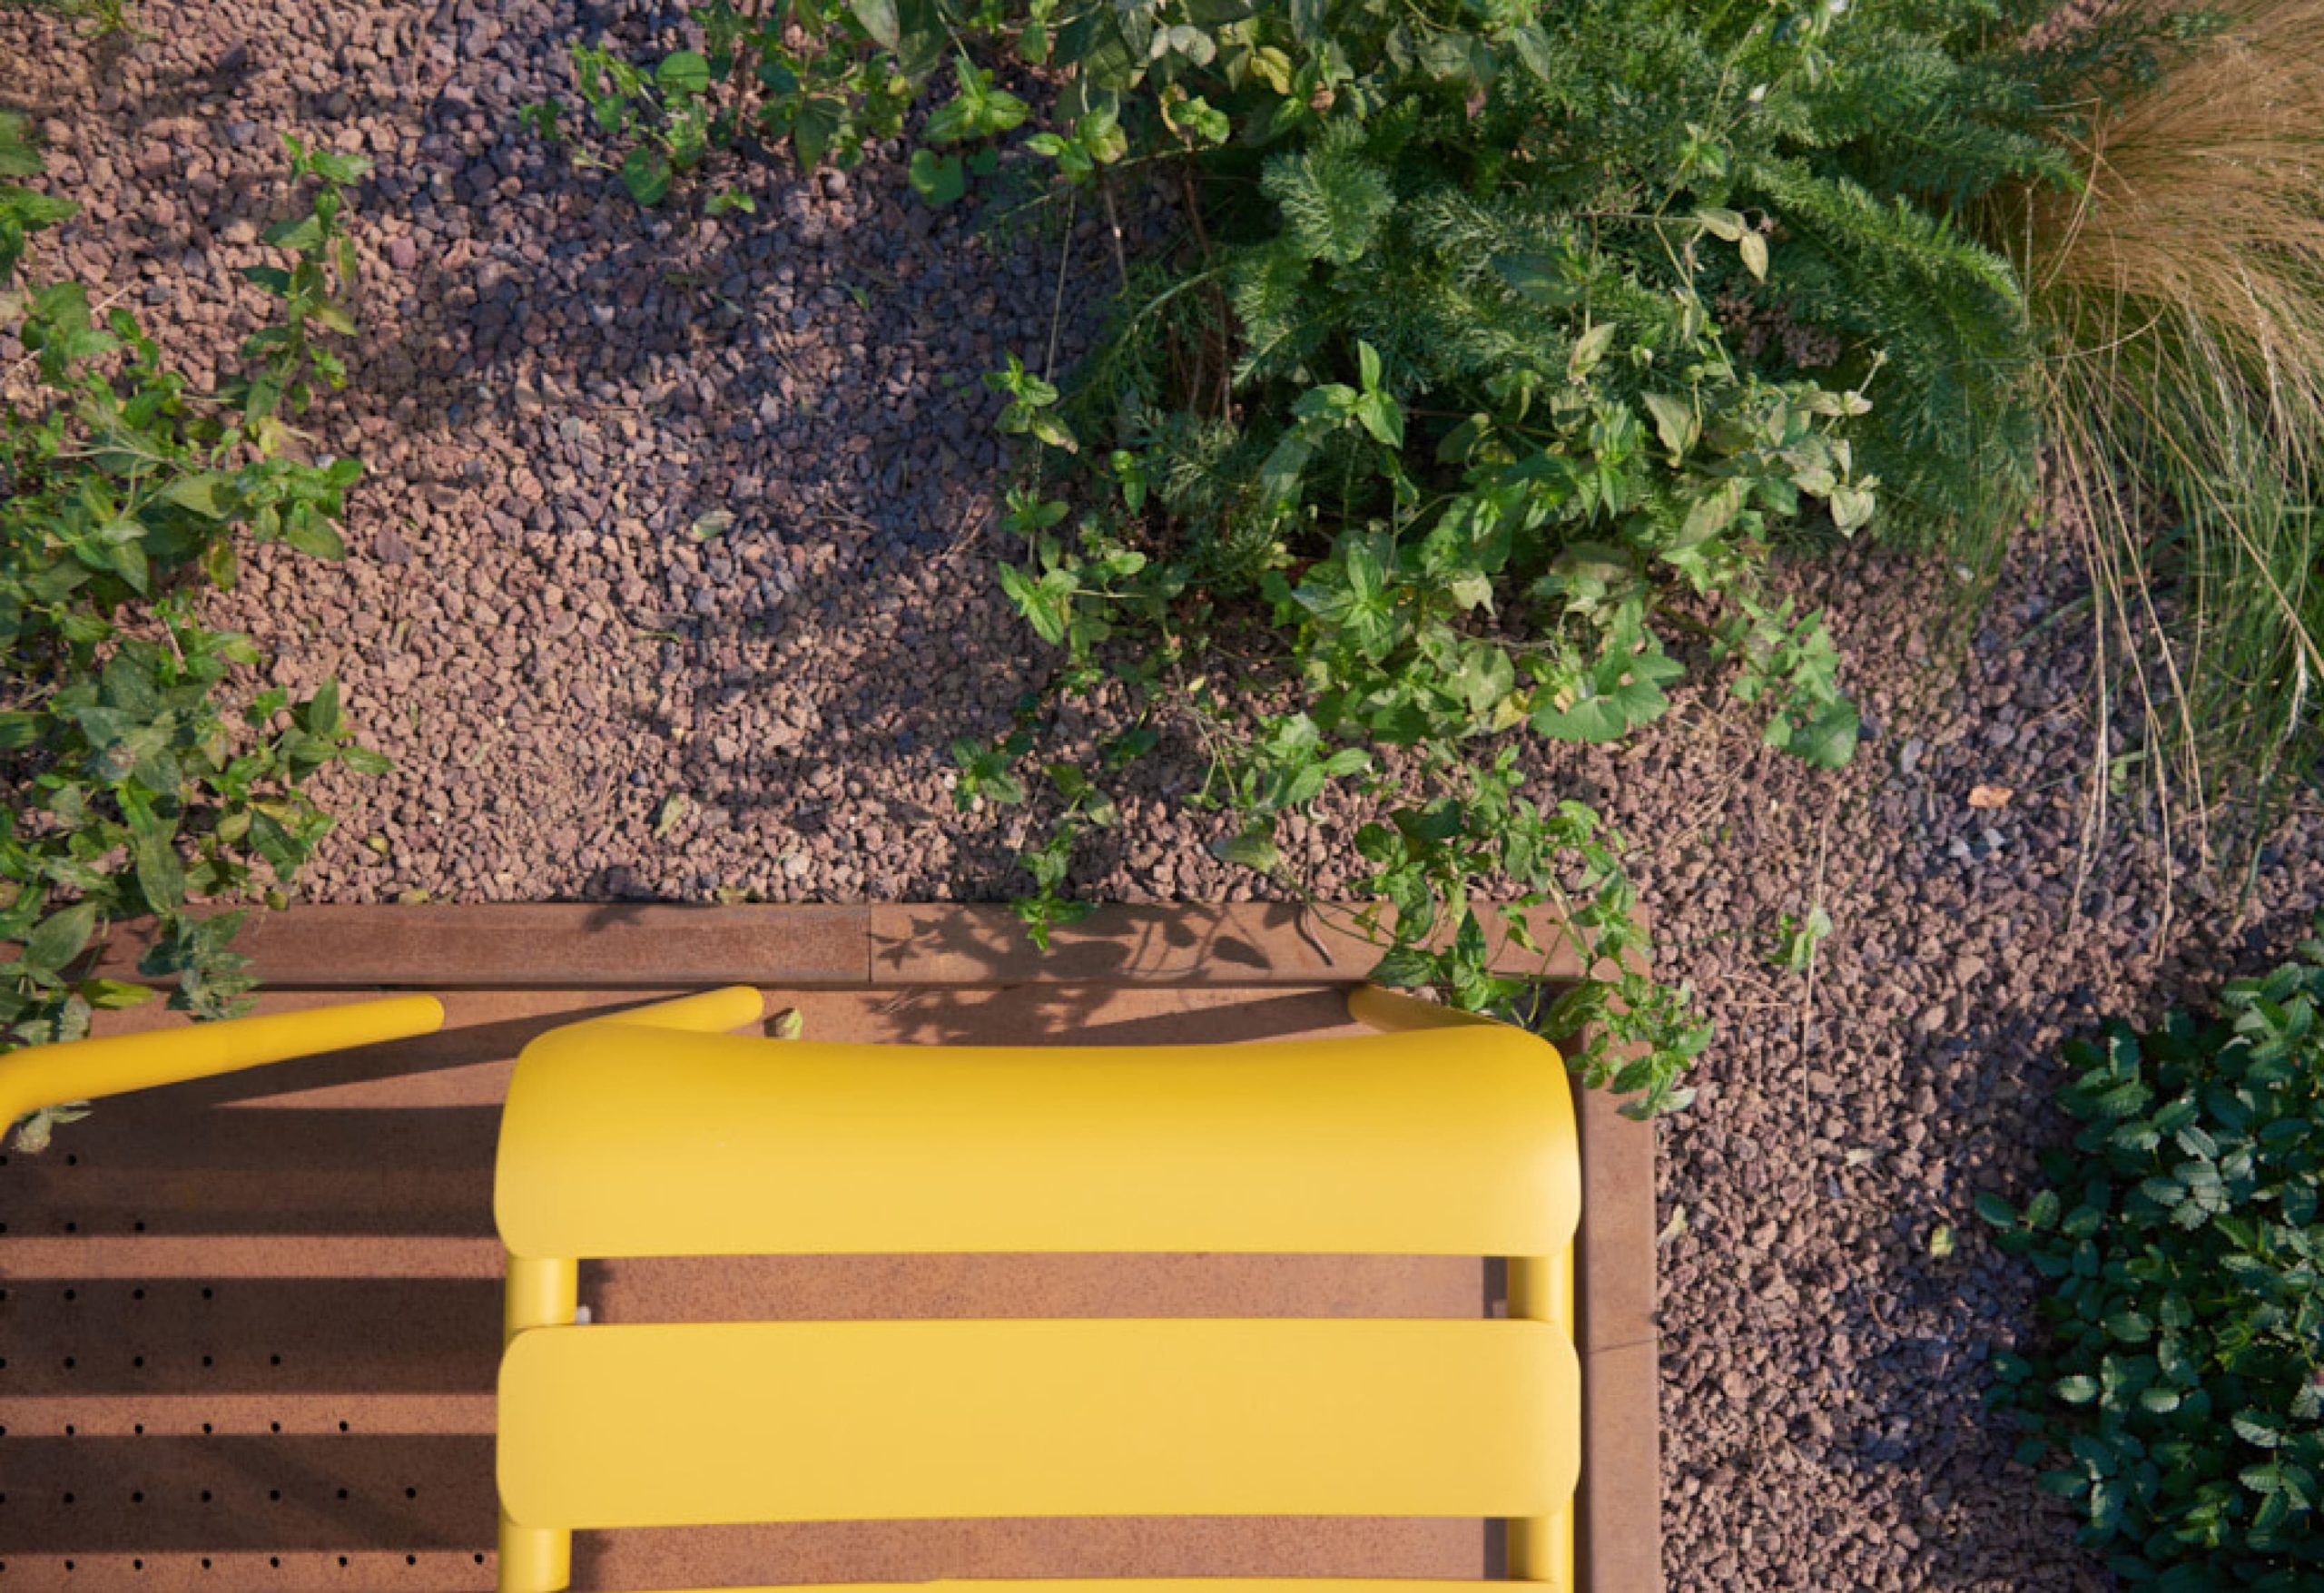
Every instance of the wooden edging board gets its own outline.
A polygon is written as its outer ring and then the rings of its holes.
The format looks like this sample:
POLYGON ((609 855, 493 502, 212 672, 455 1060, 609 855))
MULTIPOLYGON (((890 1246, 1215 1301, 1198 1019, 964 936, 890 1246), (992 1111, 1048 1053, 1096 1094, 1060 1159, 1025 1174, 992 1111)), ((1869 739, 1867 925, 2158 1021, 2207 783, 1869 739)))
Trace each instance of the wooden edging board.
MULTIPOLYGON (((950 988, 1046 983, 1213 986, 1316 985, 1360 981, 1379 955, 1343 910, 1265 903, 1107 906, 1056 931, 1049 952, 1033 948, 1011 910, 999 904, 716 905, 598 904, 301 906, 285 914, 254 915, 234 944, 266 986, 276 988, 653 988, 736 983, 783 988, 950 988)), ((1573 978, 1580 963, 1545 911, 1536 918, 1537 954, 1499 938, 1496 960, 1510 971, 1552 980, 1573 978)), ((145 943, 133 929, 117 932, 100 971, 131 978, 145 943)))
MULTIPOLYGON (((279 990, 665 989, 733 983, 782 989, 970 988, 1035 984, 1169 987, 1318 987, 1358 982, 1377 955, 1341 912, 1265 903, 1108 906, 1057 931, 1049 952, 1035 949, 1009 908, 990 904, 703 906, 616 904, 312 906, 255 918, 236 943, 265 986, 279 990)), ((1653 1128, 1623 1117, 1604 1092, 1579 1092, 1584 1194, 1577 1274, 1584 1389, 1584 1477, 1580 1504, 1581 1586, 1598 1593, 1654 1593, 1661 1588, 1653 1128)), ((1572 979, 1580 965, 1547 912, 1535 915, 1531 934, 1542 953, 1502 942, 1496 965, 1549 981, 1572 979)), ((103 972, 133 978, 141 943, 124 931, 106 951, 103 972)))

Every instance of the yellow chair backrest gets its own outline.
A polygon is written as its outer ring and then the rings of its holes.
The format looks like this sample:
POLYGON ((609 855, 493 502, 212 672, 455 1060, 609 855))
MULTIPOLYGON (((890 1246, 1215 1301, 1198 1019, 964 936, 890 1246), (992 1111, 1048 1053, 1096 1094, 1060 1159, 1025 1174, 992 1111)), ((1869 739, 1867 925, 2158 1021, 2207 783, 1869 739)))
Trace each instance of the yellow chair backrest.
MULTIPOLYGON (((778 1520, 1129 1515, 1452 1516, 1512 1518, 1512 1575, 1532 1583, 1571 1586, 1570 1506, 1578 1474, 1580 1387, 1571 1332, 1570 1257, 1581 1192, 1569 1081, 1553 1048, 1513 1028, 1403 1014, 1424 1027, 1363 1037, 1227 1047, 932 1048, 765 1040, 718 1033, 757 1018, 759 996, 736 988, 554 1030, 526 1047, 506 1104, 496 1177, 496 1217, 510 1254, 499 1412, 502 1589, 542 1593, 567 1586, 573 1530, 778 1520), (1057 1320, 574 1324, 577 1262, 613 1257, 927 1253, 1432 1254, 1511 1257, 1511 1320, 1057 1320)), ((1195 1589, 1452 1588, 1469 1585, 1302 1581, 1178 1584, 1195 1589)), ((1068 1593, 1087 1583, 960 1583, 961 1588, 1068 1593)), ((1399 1020, 1393 998, 1371 992, 1357 1010, 1399 1020)))

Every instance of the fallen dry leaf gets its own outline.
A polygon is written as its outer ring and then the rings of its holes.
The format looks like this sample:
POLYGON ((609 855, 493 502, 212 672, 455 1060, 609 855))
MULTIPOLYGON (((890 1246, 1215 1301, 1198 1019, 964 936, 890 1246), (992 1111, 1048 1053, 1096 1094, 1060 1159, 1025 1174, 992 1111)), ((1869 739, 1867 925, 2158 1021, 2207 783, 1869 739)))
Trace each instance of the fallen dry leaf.
POLYGON ((1973 788, 1968 797, 1968 804, 1972 809, 1997 810, 2007 806, 2014 795, 2013 787, 1980 784, 1973 788))

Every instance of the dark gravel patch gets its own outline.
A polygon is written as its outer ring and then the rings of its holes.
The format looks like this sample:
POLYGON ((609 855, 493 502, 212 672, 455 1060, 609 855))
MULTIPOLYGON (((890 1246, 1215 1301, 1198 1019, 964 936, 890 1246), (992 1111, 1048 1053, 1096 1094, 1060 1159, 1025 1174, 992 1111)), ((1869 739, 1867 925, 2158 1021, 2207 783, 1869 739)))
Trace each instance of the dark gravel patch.
MULTIPOLYGON (((96 62, 22 12, 0 12, 0 92, 45 125, 59 187, 92 206, 47 258, 135 307, 197 374, 241 337, 255 297, 233 276, 278 209, 272 130, 301 127, 379 162, 361 201, 365 332, 350 391, 316 418, 319 433, 370 463, 344 566, 261 556, 230 609, 281 654, 286 682, 341 676, 354 716, 399 769, 324 794, 344 820, 308 880, 323 900, 680 898, 738 889, 770 901, 1004 896, 1021 818, 951 810, 948 739, 998 731, 1042 664, 993 590, 990 491, 1001 467, 979 375, 1009 349, 1072 358, 1113 275, 1110 248, 1091 225, 982 235, 911 199, 891 152, 842 178, 753 170, 755 218, 642 221, 602 177, 575 173, 515 124, 515 107, 565 87, 564 41, 601 25, 642 44, 663 11, 541 0, 321 7, 280 0, 152 4, 153 43, 96 62), (714 509, 735 519, 706 542, 687 530, 714 509)), ((1983 1362, 2026 1331, 2029 1279, 1984 1245, 1969 1207, 1976 1189, 2019 1190, 2062 1125, 2046 1106, 2060 1036, 2263 963, 2324 899, 2324 826, 2311 810, 2281 826, 2249 911, 2212 881, 2180 879, 2170 921, 2156 814, 2131 792, 2083 866, 2091 638, 2073 560, 2034 545, 1979 623, 1955 616, 1935 570, 1864 551, 1797 571, 1803 595, 1831 605, 1870 724, 1861 757, 1837 778, 1765 753, 1744 718, 1699 690, 1630 752, 1559 754, 1535 792, 1601 801, 1634 837, 1668 970, 1692 981, 1721 1028, 1699 1106, 1664 1137, 1666 1522, 1673 1588, 2071 1588, 2093 1583, 2063 1513, 2007 1463, 2008 1432, 1979 1410, 1983 1362), (1823 905, 1834 921, 1812 988, 1766 959, 1777 915, 1823 905), (1977 785, 2010 788, 2005 807, 1971 806, 1977 785)), ((1213 821, 1172 805, 1198 769, 1166 762, 1124 796, 1124 831, 1088 868, 1081 889, 1107 898, 1245 897, 1252 884, 1206 854, 1213 821)), ((1285 836, 1330 892, 1349 878, 1341 824, 1319 820, 1285 836)))

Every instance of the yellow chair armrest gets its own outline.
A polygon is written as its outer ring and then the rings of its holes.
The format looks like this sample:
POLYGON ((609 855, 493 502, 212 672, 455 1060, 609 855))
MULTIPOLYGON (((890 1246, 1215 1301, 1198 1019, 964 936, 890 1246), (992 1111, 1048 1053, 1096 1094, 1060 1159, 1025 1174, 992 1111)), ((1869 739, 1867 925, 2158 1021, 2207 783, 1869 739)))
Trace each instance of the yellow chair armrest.
POLYGON ((591 1028, 625 1027, 704 1033, 725 1033, 759 1021, 764 1013, 763 997, 754 987, 727 986, 606 1014, 566 1027, 591 1028))
POLYGON ((408 996, 303 1011, 254 1017, 30 1047, 0 1057, 0 1128, 49 1106, 212 1077, 281 1061, 433 1032, 442 1025, 444 1008, 433 997, 408 996))

